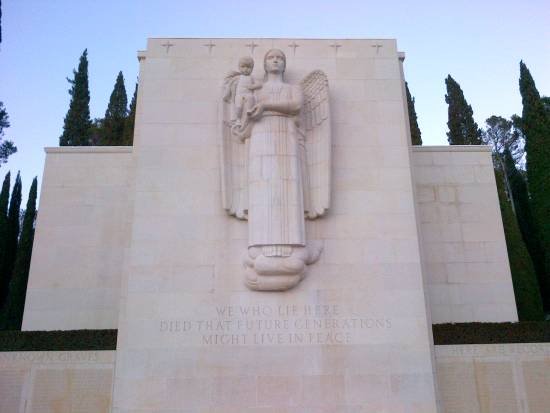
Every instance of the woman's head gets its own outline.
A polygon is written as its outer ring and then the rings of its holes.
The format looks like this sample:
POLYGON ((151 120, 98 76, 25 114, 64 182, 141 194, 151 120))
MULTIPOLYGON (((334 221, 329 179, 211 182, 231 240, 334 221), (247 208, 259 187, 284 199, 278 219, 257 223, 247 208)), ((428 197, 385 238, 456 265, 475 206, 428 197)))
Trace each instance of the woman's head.
POLYGON ((284 73, 286 66, 286 57, 284 53, 279 49, 271 49, 264 55, 264 69, 266 73, 284 73))

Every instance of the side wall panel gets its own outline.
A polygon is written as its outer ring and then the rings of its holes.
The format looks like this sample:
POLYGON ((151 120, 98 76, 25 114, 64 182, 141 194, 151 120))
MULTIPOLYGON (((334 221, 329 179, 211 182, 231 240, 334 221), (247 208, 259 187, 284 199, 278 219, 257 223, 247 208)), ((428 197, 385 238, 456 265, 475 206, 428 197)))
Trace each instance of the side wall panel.
POLYGON ((426 286, 429 297, 433 323, 484 321, 517 321, 517 313, 502 222, 495 181, 490 149, 484 146, 468 147, 460 146, 448 147, 414 147, 412 154, 417 202, 419 214, 426 286))
POLYGON ((121 275, 124 251, 128 241, 128 179, 131 162, 131 147, 86 147, 74 148, 48 148, 43 178, 23 324, 23 330, 43 330, 100 329, 117 328, 121 275))

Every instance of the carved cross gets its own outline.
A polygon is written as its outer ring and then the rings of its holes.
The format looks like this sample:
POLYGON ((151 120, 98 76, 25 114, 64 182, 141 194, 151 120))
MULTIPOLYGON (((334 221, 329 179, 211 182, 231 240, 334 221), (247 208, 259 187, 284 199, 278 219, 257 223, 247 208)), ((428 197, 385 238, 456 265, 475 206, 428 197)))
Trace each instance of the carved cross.
POLYGON ((379 49, 384 46, 381 44, 375 44, 370 47, 376 47, 376 54, 380 53, 379 52, 379 49))
POLYGON ((252 56, 254 53, 254 49, 260 45, 255 43, 254 42, 253 40, 252 43, 246 44, 245 46, 250 48, 251 54, 252 56))
POLYGON ((209 43, 203 45, 203 46, 208 47, 209 53, 210 54, 211 54, 212 48, 216 46, 212 41, 213 40, 209 40, 209 43))
POLYGON ((328 46, 333 47, 335 51, 335 55, 336 57, 338 53, 338 49, 343 46, 342 45, 335 43, 328 46))
POLYGON ((169 40, 165 43, 160 45, 163 47, 165 47, 167 55, 169 52, 170 47, 174 46, 174 45, 172 42, 171 44, 169 40))
POLYGON ((293 49, 293 55, 295 55, 296 49, 296 48, 300 46, 294 41, 289 45, 287 46, 293 49))

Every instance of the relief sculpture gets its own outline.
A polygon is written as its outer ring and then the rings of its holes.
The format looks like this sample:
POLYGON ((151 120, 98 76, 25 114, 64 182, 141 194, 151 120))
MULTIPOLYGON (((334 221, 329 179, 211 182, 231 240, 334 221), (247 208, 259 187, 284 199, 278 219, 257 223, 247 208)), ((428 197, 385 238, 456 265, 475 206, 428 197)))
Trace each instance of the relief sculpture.
POLYGON ((285 82, 286 57, 282 51, 272 48, 264 57, 265 78, 261 81, 252 78, 253 60, 248 57, 239 60, 239 72, 232 72, 225 79, 223 97, 222 154, 222 194, 223 206, 229 214, 239 219, 248 220, 248 248, 243 257, 246 285, 252 290, 275 291, 287 290, 298 284, 305 275, 305 266, 317 262, 322 251, 322 245, 306 240, 305 219, 315 219, 323 216, 330 206, 331 134, 328 83, 326 75, 320 70, 311 71, 297 86, 285 82))

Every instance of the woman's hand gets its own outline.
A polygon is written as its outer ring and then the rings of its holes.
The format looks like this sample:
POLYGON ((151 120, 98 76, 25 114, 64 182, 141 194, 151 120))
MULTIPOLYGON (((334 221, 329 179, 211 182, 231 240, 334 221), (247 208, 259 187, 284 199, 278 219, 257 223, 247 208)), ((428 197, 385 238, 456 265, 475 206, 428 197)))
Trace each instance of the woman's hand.
POLYGON ((265 107, 263 103, 257 103, 252 109, 247 112, 248 116, 253 120, 257 120, 263 113, 265 109, 265 107))

